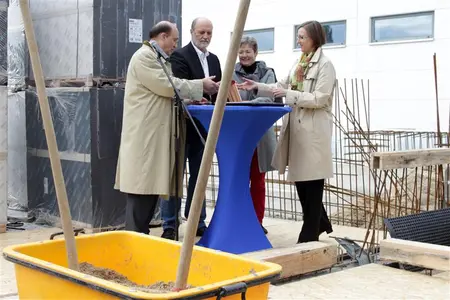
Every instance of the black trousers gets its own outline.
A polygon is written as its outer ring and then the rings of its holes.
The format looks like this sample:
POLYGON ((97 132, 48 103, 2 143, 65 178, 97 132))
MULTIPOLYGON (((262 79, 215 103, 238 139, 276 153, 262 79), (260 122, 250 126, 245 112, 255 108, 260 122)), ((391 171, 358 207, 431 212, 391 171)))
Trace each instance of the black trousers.
POLYGON ((332 226, 329 220, 325 209, 323 205, 323 192, 325 179, 318 180, 297 182, 295 183, 298 195, 301 203, 303 214, 303 225, 298 239, 298 243, 314 241, 318 241, 320 234, 325 232, 332 233, 332 226))
POLYGON ((126 212, 125 221, 125 230, 138 232, 140 233, 149 234, 149 225, 152 219, 155 212, 156 207, 158 203, 159 195, 145 195, 127 194, 126 212))
MULTIPOLYGON (((184 213, 186 218, 188 217, 199 172, 204 150, 204 146, 199 136, 197 131, 189 118, 186 121, 186 158, 189 162, 189 177, 187 189, 187 193, 184 213)), ((207 132, 199 120, 195 118, 193 118, 195 124, 200 133, 206 142, 207 136, 207 132)), ((199 222, 199 227, 206 227, 205 221, 206 217, 206 201, 204 201, 199 222)))

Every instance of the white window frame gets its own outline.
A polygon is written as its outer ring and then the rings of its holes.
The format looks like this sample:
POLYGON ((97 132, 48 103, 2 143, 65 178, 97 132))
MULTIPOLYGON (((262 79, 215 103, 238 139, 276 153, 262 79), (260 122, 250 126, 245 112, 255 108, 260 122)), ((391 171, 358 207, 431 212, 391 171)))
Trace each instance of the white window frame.
MULTIPOLYGON (((273 36, 273 41, 272 50, 261 50, 260 45, 260 43, 258 43, 258 52, 259 54, 264 53, 273 53, 275 50, 275 28, 273 27, 269 27, 265 28, 260 28, 256 29, 244 30, 243 33, 242 37, 246 36, 247 35, 251 35, 252 32, 264 32, 264 31, 268 32, 272 32, 273 36)), ((231 35, 232 37, 232 32, 231 35)))
POLYGON ((435 11, 422 11, 418 12, 414 12, 398 14, 389 15, 375 16, 370 18, 370 43, 373 44, 397 43, 409 42, 426 41, 434 39, 435 29, 435 11), (431 36, 419 36, 415 38, 413 37, 409 37, 390 39, 375 40, 375 22, 378 20, 394 19, 403 17, 416 16, 423 16, 426 15, 431 15, 432 19, 432 27, 431 36))

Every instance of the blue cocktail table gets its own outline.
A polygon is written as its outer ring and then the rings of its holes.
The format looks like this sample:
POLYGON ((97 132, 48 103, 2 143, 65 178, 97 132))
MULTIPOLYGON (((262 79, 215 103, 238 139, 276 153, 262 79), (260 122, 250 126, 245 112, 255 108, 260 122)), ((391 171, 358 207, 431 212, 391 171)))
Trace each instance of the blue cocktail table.
MULTIPOLYGON (((198 243, 201 246, 234 254, 238 254, 272 248, 271 244, 264 233, 258 221, 251 198, 249 186, 249 180, 251 159, 258 142, 269 128, 284 115, 292 110, 287 106, 258 106, 226 105, 216 149, 219 168, 219 189, 217 203, 215 210, 208 228, 198 243)), ((192 116, 198 119, 208 132, 213 112, 214 105, 192 105, 187 107, 192 116)))

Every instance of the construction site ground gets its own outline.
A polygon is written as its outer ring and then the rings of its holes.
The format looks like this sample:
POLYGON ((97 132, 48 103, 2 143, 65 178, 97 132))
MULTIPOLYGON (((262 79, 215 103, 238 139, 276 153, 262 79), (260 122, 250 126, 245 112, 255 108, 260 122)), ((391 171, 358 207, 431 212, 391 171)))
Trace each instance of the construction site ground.
MULTIPOLYGON (((428 276, 382 266, 377 264, 371 264, 360 266, 354 264, 349 266, 330 269, 302 276, 292 281, 271 286, 268 299, 354 299, 363 297, 367 299, 408 299, 411 295, 415 299, 446 299, 450 294, 450 276, 446 273, 440 273, 433 276, 428 276)), ((32 224, 26 224, 26 230, 9 230, 4 234, 0 234, 0 250, 7 246, 45 240, 49 239, 51 234, 61 232, 61 228, 39 226, 32 224)), ((269 232, 268 237, 274 247, 278 248, 291 246, 295 245, 302 223, 277 219, 265 218, 264 223, 269 232)), ((7 300, 18 299, 17 290, 13 265, 2 258, 0 264, 0 300, 7 300)), ((332 236, 347 238, 357 241, 363 241, 366 234, 366 229, 334 225, 332 236)), ((333 238, 323 234, 319 240, 328 243, 337 243, 333 238)), ((151 235, 160 236, 163 228, 151 228, 151 235)), ((182 241, 186 222, 180 226, 180 237, 182 241)), ((212 210, 208 208, 208 217, 212 216, 212 210)))

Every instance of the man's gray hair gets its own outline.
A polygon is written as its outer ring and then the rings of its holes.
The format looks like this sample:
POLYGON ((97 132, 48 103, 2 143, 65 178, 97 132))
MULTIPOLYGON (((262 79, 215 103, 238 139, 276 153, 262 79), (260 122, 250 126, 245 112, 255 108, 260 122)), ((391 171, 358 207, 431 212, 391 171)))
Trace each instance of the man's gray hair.
POLYGON ((161 21, 159 22, 153 26, 149 33, 149 38, 152 39, 156 38, 158 35, 162 33, 171 34, 171 33, 175 26, 176 28, 175 24, 168 21, 161 21))
POLYGON ((196 26, 198 22, 198 21, 203 20, 210 22, 212 25, 212 23, 208 18, 202 17, 198 17, 194 19, 191 24, 191 30, 194 31, 196 26))
POLYGON ((194 30, 198 20, 201 18, 198 17, 194 19, 191 24, 191 30, 194 30))
POLYGON ((253 37, 249 36, 245 36, 241 39, 240 43, 240 47, 244 46, 242 45, 247 45, 251 47, 254 50, 255 54, 258 50, 258 45, 257 40, 253 37))

